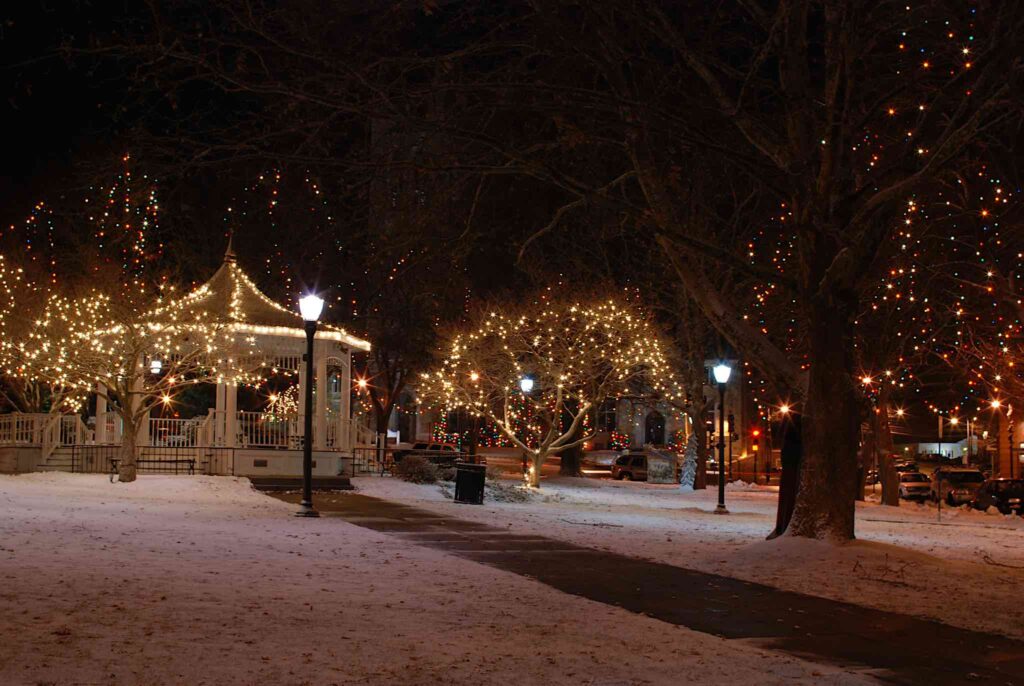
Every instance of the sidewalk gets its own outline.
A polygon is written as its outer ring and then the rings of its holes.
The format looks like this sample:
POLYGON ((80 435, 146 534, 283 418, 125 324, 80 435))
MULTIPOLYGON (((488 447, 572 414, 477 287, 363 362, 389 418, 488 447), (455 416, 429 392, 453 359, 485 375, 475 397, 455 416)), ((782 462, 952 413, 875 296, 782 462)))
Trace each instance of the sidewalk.
MULTIPOLYGON (((337 516, 353 524, 406 539, 411 542, 528 577, 562 591, 727 639, 743 640, 765 648, 787 652, 806 659, 870 672, 886 684, 961 684, 967 682, 1024 685, 1024 643, 999 636, 957 628, 932 621, 791 592, 729 578, 587 548, 538 535, 510 534, 497 528, 358 494, 321 494, 315 504, 325 517, 337 516)), ((296 494, 281 494, 280 498, 297 503, 296 494)))

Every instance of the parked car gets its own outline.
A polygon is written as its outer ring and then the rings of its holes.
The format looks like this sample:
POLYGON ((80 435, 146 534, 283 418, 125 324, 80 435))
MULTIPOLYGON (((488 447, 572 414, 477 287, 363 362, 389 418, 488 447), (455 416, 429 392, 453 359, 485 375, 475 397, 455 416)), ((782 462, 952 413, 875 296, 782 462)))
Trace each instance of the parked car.
POLYGON ((933 473, 929 497, 937 502, 940 498, 952 506, 971 502, 985 479, 983 474, 978 469, 958 467, 948 467, 944 466, 936 469, 933 473))
POLYGON ((405 457, 412 454, 419 455, 436 464, 446 464, 453 463, 459 458, 461 454, 456 445, 452 443, 430 441, 414 443, 411 448, 402 450, 394 450, 393 459, 396 464, 405 457))
POLYGON ((613 479, 620 480, 628 480, 647 481, 647 460, 646 455, 638 451, 630 451, 617 458, 612 466, 611 475, 613 479))
POLYGON ((985 481, 979 488, 971 502, 972 507, 981 510, 986 510, 994 505, 1002 514, 1024 514, 1024 479, 997 478, 985 481))
POLYGON ((865 476, 865 484, 869 486, 873 486, 879 483, 879 470, 875 468, 871 468, 866 471, 865 476))
POLYGON ((903 499, 913 500, 917 499, 924 500, 929 497, 931 489, 931 481, 927 475, 919 472, 905 472, 899 475, 899 497, 903 499))
POLYGON ((918 473, 918 467, 916 463, 912 461, 901 461, 896 463, 894 466, 895 471, 902 473, 907 473, 911 472, 918 473))

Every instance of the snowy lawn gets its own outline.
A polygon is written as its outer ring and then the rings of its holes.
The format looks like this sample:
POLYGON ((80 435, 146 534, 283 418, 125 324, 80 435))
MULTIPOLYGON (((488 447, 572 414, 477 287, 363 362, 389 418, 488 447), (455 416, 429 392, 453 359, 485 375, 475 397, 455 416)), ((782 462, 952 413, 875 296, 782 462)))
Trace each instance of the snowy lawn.
POLYGON ((941 524, 934 507, 907 503, 896 509, 869 502, 858 505, 857 541, 843 545, 787 537, 770 542, 763 539, 774 526, 777 488, 727 486, 728 516, 713 515, 717 490, 683 493, 675 486, 593 479, 547 479, 530 503, 488 502, 481 506, 453 504, 437 486, 414 485, 390 478, 362 478, 355 481, 359 491, 522 532, 538 533, 574 543, 880 609, 932 618, 953 625, 1024 638, 1024 604, 1015 601, 1024 593, 1024 518, 943 507, 941 524))
MULTIPOLYGON (((293 518, 293 507, 253 491, 246 480, 220 477, 143 476, 134 484, 110 484, 105 476, 52 473, 0 477, 0 684, 511 684, 677 684, 682 680, 710 684, 872 683, 867 679, 732 641, 724 647, 722 640, 563 593, 533 581, 327 517, 317 520, 293 518)), ((640 514, 643 489, 611 491, 619 503, 458 509, 458 514, 512 521, 531 527, 562 518, 623 521, 616 511, 654 522, 665 515, 640 514)), ((363 488, 403 499, 428 499, 432 507, 451 509, 436 491, 380 479, 364 481, 363 488)), ((600 541, 612 530, 567 524, 548 533, 566 535, 575 529, 600 541)))

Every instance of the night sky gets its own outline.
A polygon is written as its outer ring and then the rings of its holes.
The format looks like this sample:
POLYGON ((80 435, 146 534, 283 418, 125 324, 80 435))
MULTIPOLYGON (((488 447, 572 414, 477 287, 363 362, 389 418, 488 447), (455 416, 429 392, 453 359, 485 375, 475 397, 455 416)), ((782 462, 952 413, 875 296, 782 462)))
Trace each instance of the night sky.
POLYGON ((8 133, 0 173, 0 200, 4 209, 4 223, 9 224, 22 220, 33 202, 43 198, 51 188, 60 188, 70 178, 75 161, 109 145, 111 114, 105 109, 101 90, 90 75, 70 66, 58 49, 73 36, 72 26, 87 32, 93 15, 88 4, 72 2, 36 3, 5 3, 1 10, 0 57, 5 98, 0 105, 8 133))

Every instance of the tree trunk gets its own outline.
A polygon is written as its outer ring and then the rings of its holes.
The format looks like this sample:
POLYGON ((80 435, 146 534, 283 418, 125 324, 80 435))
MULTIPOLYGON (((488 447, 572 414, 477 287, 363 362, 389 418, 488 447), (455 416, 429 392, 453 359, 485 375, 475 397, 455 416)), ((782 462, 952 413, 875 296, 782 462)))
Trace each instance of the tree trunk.
POLYGON ((881 501, 883 505, 899 507, 900 503, 899 494, 899 476, 895 469, 895 462, 893 458, 894 447, 889 416, 889 392, 884 385, 878 396, 877 411, 872 418, 872 430, 875 435, 874 446, 876 452, 875 457, 877 464, 878 478, 882 486, 882 496, 881 501))
POLYGON ((862 440, 858 454, 856 500, 865 502, 866 480, 867 471, 875 461, 877 452, 875 447, 876 435, 874 419, 873 417, 868 420, 868 430, 865 432, 862 424, 862 440))
POLYGON ((853 345, 850 337, 852 308, 840 298, 818 298, 808 308, 808 334, 810 366, 807 391, 802 414, 803 451, 799 491, 788 531, 790 535, 839 541, 853 539, 855 531, 855 501, 857 482, 857 458, 861 417, 859 396, 854 384, 853 345))
POLYGON ((529 454, 530 466, 526 475, 527 483, 531 488, 540 488, 540 484, 541 468, 547 456, 546 452, 535 452, 529 454))
POLYGON ((707 464, 708 456, 707 433, 706 426, 704 420, 703 411, 701 411, 697 417, 691 416, 693 435, 696 436, 697 446, 697 469, 693 487, 696 490, 703 490, 707 488, 707 464))
POLYGON ((118 481, 127 483, 135 481, 137 477, 137 450, 136 439, 138 427, 126 421, 124 427, 118 465, 118 481))
POLYGON ((386 453, 387 443, 387 429, 393 407, 391 403, 382 403, 375 400, 372 403, 374 412, 376 437, 375 438, 375 457, 378 464, 383 466, 386 453))
POLYGON ((772 539, 785 533, 790 523, 795 506, 800 480, 800 469, 803 449, 802 444, 801 416, 794 413, 784 417, 783 421, 780 453, 781 461, 781 473, 779 479, 780 483, 776 524, 775 528, 767 538, 772 539))

